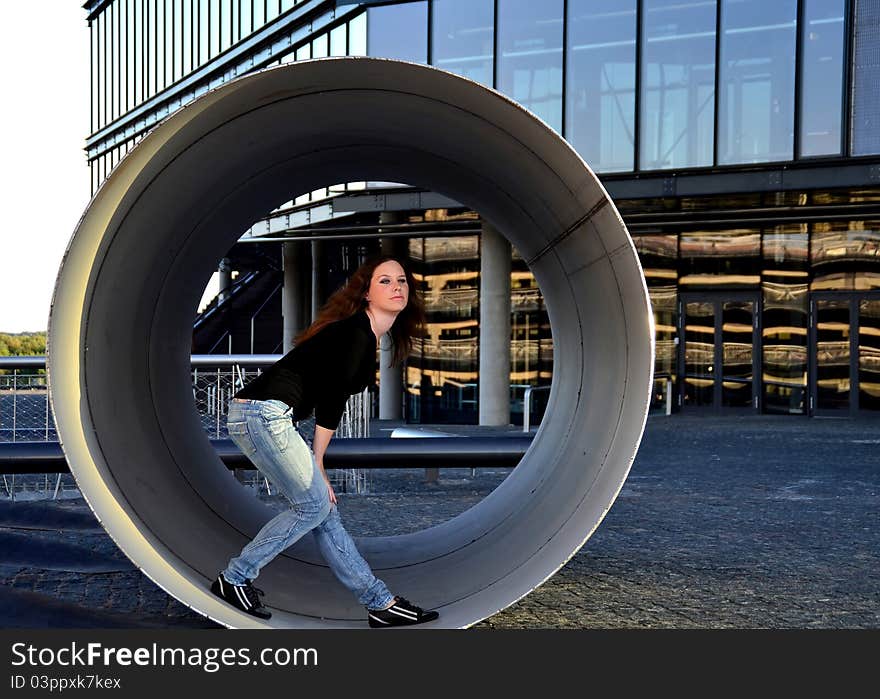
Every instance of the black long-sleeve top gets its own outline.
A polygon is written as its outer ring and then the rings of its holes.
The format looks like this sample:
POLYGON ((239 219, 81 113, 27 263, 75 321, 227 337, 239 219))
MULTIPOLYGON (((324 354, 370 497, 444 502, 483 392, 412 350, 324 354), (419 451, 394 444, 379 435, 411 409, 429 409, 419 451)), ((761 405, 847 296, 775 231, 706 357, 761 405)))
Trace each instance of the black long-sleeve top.
POLYGON ((316 424, 332 430, 337 428, 349 396, 374 383, 376 371, 376 339, 365 311, 361 310, 348 318, 333 322, 323 328, 313 337, 298 345, 236 393, 237 398, 264 400, 280 400, 292 407, 292 420, 301 420, 309 417, 314 409, 316 424))

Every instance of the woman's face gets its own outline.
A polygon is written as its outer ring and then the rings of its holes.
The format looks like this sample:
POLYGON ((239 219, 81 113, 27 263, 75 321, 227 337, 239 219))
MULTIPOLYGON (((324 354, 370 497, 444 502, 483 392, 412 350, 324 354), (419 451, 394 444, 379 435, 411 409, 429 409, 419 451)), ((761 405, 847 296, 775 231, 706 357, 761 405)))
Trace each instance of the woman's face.
POLYGON ((389 260, 377 266, 374 270, 372 275, 369 289, 365 297, 371 310, 377 310, 397 314, 405 308, 408 302, 409 290, 406 276, 402 267, 399 263, 393 260, 389 260))

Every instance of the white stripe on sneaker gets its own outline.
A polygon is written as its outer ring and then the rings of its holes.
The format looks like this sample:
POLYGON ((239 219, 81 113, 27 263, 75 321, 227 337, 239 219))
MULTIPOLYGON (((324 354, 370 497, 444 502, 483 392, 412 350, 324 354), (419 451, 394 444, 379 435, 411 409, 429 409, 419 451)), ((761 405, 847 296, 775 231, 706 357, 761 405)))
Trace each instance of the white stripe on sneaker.
POLYGON ((246 596, 243 592, 240 586, 233 586, 235 590, 237 596, 240 601, 244 606, 245 611, 246 610, 250 609, 251 606, 246 596))
POLYGON ((371 613, 369 613, 369 617, 380 623, 385 624, 390 624, 390 622, 388 622, 378 617, 371 613))
POLYGON ((384 610, 410 620, 415 620, 418 618, 416 613, 397 607, 397 605, 394 605, 386 610, 384 610))

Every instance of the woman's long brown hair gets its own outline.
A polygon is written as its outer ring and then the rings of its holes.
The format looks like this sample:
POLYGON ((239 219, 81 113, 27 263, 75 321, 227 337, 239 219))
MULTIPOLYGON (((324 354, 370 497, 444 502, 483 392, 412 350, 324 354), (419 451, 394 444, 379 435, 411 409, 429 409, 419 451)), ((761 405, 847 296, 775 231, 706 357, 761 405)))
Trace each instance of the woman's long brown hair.
POLYGON ((366 260, 351 276, 345 285, 333 293, 319 312, 314 322, 295 339, 296 346, 310 339, 328 324, 350 317, 368 305, 364 295, 368 293, 374 270, 386 261, 395 261, 403 268, 409 288, 408 301, 406 306, 397 316, 389 332, 392 338, 393 350, 392 365, 401 364, 410 354, 414 336, 420 336, 424 333, 425 319, 424 305, 408 266, 401 258, 393 255, 377 255, 366 260))

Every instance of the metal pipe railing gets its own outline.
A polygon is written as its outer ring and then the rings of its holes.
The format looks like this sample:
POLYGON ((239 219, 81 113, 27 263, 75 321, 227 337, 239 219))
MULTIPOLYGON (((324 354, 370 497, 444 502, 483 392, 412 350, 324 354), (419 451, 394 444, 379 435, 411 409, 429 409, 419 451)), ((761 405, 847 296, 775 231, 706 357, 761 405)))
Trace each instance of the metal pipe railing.
POLYGON ((550 390, 551 386, 528 386, 524 392, 523 405, 523 432, 527 434, 530 430, 530 424, 531 402, 532 393, 536 391, 550 390))
MULTIPOLYGON (((461 437, 392 439, 382 438, 354 438, 333 440, 326 451, 324 459, 325 466, 330 469, 354 468, 359 469, 403 469, 436 467, 455 468, 515 467, 531 444, 531 438, 516 436, 496 437, 461 437)), ((70 473, 61 445, 57 442, 12 442, 0 444, 0 472, 10 474, 70 473)), ((255 468, 230 439, 209 441, 228 469, 255 468)))

